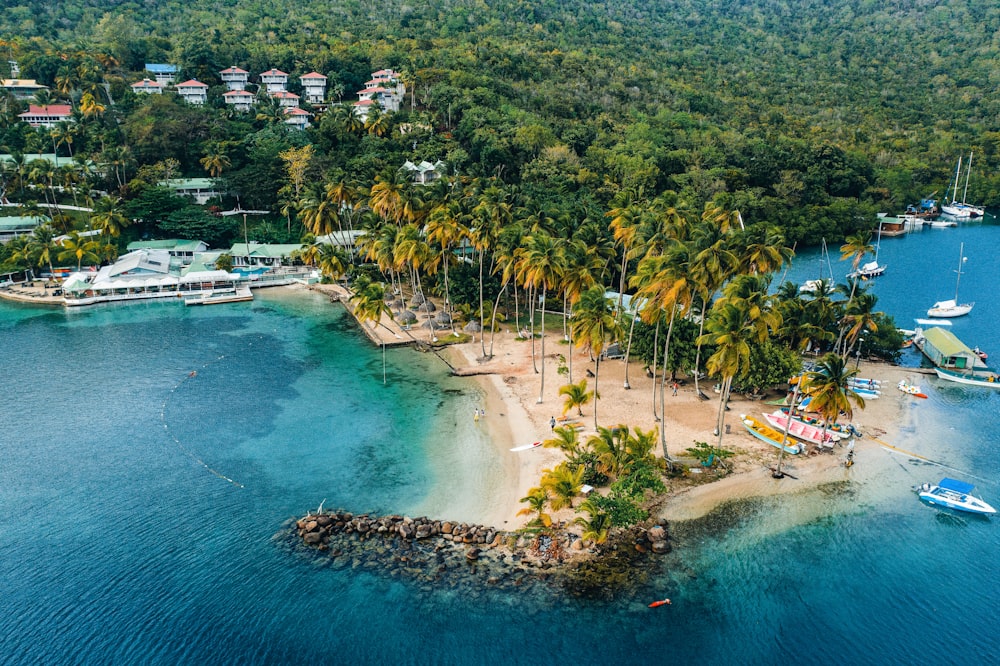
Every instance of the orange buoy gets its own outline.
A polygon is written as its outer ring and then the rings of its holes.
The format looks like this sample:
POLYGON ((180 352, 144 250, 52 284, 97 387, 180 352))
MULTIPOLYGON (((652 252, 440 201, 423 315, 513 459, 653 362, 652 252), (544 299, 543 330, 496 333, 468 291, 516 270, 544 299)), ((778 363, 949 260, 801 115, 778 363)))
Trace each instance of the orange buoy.
POLYGON ((671 605, 671 600, 668 598, 659 600, 653 602, 649 604, 649 608, 654 608, 659 607, 665 605, 671 605))

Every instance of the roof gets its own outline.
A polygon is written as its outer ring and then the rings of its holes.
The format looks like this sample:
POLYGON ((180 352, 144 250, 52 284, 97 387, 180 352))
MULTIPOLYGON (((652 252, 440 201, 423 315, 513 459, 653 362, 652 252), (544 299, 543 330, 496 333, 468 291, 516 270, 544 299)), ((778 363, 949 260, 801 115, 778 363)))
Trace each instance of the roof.
POLYGON ((153 73, 168 74, 172 74, 177 72, 179 68, 175 65, 154 63, 145 63, 145 70, 153 73))
POLYGON ((45 220, 39 217, 19 216, 10 216, 8 217, 0 217, 0 230, 10 231, 22 229, 29 229, 33 228, 45 220))
POLYGON ((29 104, 29 109, 26 113, 19 114, 19 117, 43 115, 52 116, 70 116, 72 112, 70 105, 64 104, 56 104, 41 106, 33 104, 29 104))
POLYGON ((406 169, 412 171, 421 171, 419 172, 435 171, 441 168, 446 168, 446 165, 440 160, 433 164, 426 161, 421 161, 418 165, 407 160, 401 168, 402 169, 406 169))
POLYGON ((220 71, 220 74, 249 74, 249 72, 233 65, 229 68, 220 71))
POLYGON ((273 68, 261 73, 261 76, 288 76, 288 74, 279 70, 273 68))
POLYGON ((131 87, 136 88, 141 88, 150 87, 161 88, 164 86, 162 84, 156 81, 146 78, 141 81, 131 84, 131 87))
POLYGON ((271 97, 278 99, 299 99, 299 95, 286 91, 278 91, 271 94, 271 97))
POLYGON ((168 239, 164 240, 156 240, 136 241, 132 242, 127 245, 127 251, 131 251, 139 249, 162 249, 180 251, 198 251, 204 242, 196 240, 174 239, 168 239))
POLYGON ((264 244, 253 242, 249 242, 249 251, 246 243, 237 243, 233 245, 230 251, 230 255, 245 257, 245 256, 267 258, 286 258, 291 256, 292 252, 301 250, 302 244, 264 244))
POLYGON ((204 252, 195 254, 191 263, 186 268, 182 270, 182 274, 186 274, 192 272, 199 272, 215 270, 215 264, 217 260, 223 253, 222 251, 212 251, 210 252, 204 252))
POLYGON ((176 190, 185 189, 190 189, 215 190, 214 178, 189 178, 187 179, 173 179, 166 181, 160 181, 158 185, 171 188, 176 190))
POLYGON ((190 80, 176 85, 177 88, 208 88, 208 85, 198 81, 195 79, 190 80))
POLYGON ((318 79, 327 80, 328 77, 325 76, 316 72, 311 72, 301 76, 300 79, 318 79))
POLYGON ((302 116, 307 116, 312 115, 298 107, 289 107, 285 109, 285 115, 302 116))
POLYGON ((353 106, 369 106, 375 104, 375 101, 370 99, 365 99, 367 100, 360 100, 356 102, 353 103, 353 106))
POLYGON ((923 332, 925 340, 929 343, 939 352, 946 357, 961 355, 973 357, 974 353, 951 332, 939 327, 934 327, 923 332))
POLYGON ((941 488, 954 491, 959 493, 966 494, 970 493, 974 488, 974 486, 965 482, 949 478, 942 478, 940 482, 937 485, 941 488))
POLYGON ((223 97, 253 97, 253 93, 244 90, 242 91, 230 91, 223 93, 223 97))
POLYGON ((0 87, 10 88, 14 87, 27 88, 46 88, 48 87, 38 83, 33 79, 2 79, 0 82, 0 87))

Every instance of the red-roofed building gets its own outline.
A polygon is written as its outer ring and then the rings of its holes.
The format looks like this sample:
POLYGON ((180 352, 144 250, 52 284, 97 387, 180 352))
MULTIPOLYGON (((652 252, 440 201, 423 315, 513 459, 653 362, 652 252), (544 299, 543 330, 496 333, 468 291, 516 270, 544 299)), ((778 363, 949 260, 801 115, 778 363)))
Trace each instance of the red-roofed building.
POLYGON ((226 85, 228 90, 233 91, 241 91, 245 89, 249 79, 249 72, 234 65, 219 72, 221 79, 226 85))
POLYGON ((302 130, 309 126, 309 118, 310 114, 302 109, 297 107, 287 108, 284 111, 287 117, 284 123, 302 130))
POLYGON ((131 84, 132 91, 137 93, 152 94, 162 94, 164 85, 159 82, 146 78, 139 82, 131 84))
POLYGON ((208 85, 193 79, 176 85, 176 89, 178 93, 186 102, 196 105, 204 105, 207 100, 207 95, 208 85))
POLYGON ((311 104, 320 104, 324 102, 327 82, 327 77, 316 72, 311 72, 300 77, 300 81, 303 88, 304 96, 307 102, 311 104))
POLYGON ((277 99, 281 107, 288 108, 293 108, 298 106, 300 98, 299 96, 293 93, 285 91, 278 91, 271 94, 271 97, 277 99))
POLYGON ((44 106, 29 104, 29 111, 19 114, 19 118, 33 127, 43 127, 50 128, 54 127, 61 122, 73 122, 71 105, 63 104, 55 104, 44 106))
POLYGON ((273 68, 259 75, 261 82, 266 88, 266 92, 271 93, 281 92, 287 89, 288 74, 279 70, 273 68))
POLYGON ((255 100, 253 94, 247 91, 240 90, 238 91, 228 91, 223 94, 223 99, 226 104, 233 105, 236 110, 243 112, 249 111, 253 105, 255 100))

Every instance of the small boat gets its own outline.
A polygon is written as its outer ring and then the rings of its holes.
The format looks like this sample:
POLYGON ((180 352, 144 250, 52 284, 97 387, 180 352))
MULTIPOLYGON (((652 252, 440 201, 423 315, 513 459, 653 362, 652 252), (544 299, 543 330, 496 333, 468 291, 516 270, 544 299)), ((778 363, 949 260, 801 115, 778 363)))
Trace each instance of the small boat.
POLYGON ((847 389, 855 394, 865 400, 874 400, 879 399, 881 392, 879 389, 867 388, 849 385, 847 389))
POLYGON ((190 306, 205 305, 249 301, 254 299, 252 292, 248 286, 231 289, 218 289, 206 294, 194 297, 184 299, 185 305, 190 306))
POLYGON ((1000 388, 1000 376, 993 372, 985 373, 975 373, 967 374, 935 367, 935 372, 939 378, 945 380, 957 383, 995 389, 1000 388))
POLYGON ((974 347, 973 351, 982 361, 986 361, 988 358, 988 354, 984 351, 983 351, 978 347, 974 347))
POLYGON ((929 222, 929 226, 933 228, 942 228, 957 227, 958 225, 956 221, 945 219, 940 219, 929 222))
POLYGON ((964 255, 964 242, 960 246, 960 257, 957 270, 955 298, 949 300, 937 302, 928 310, 927 316, 934 318, 952 318, 966 315, 971 311, 974 306, 973 302, 962 304, 958 302, 958 292, 962 266, 966 259, 964 255))
POLYGON ((648 605, 649 608, 655 608, 666 605, 671 605, 672 601, 668 598, 659 600, 653 602, 648 605))
POLYGON ((973 153, 970 152, 970 157, 967 165, 965 186, 963 193, 962 202, 958 201, 957 189, 959 184, 962 164, 962 156, 959 157, 954 180, 952 202, 949 204, 942 204, 941 209, 942 213, 960 219, 966 219, 980 217, 984 216, 984 209, 966 202, 969 181, 971 174, 971 166, 973 153))
MULTIPOLYGON (((856 436, 860 436, 860 432, 854 425, 850 424, 831 423, 827 425, 827 430, 832 433, 836 433, 842 437, 856 436)), ((823 420, 797 411, 791 418, 796 421, 819 427, 823 427, 823 420)), ((808 398, 801 403, 801 407, 805 408, 811 399, 808 398)), ((779 410, 784 414, 788 413, 788 407, 783 407, 779 410)))
POLYGON ((786 453, 793 454, 800 454, 804 449, 804 445, 798 442, 791 441, 784 437, 783 433, 772 428, 766 424, 759 421, 751 416, 741 415, 740 418, 745 427, 750 434, 764 442, 780 449, 783 448, 786 453), (786 442, 782 446, 782 440, 786 442))
POLYGON ((885 271, 887 267, 886 265, 879 265, 877 260, 865 264, 857 270, 852 272, 846 276, 850 279, 857 279, 866 280, 881 276, 885 271))
POLYGON ((821 446, 829 446, 841 440, 841 435, 828 430, 824 433, 823 427, 804 423, 793 418, 789 425, 787 415, 779 410, 772 413, 764 414, 764 418, 768 424, 782 433, 787 425, 789 435, 799 440, 821 446))
POLYGON ((517 452, 524 451, 536 448, 542 445, 542 441, 537 441, 530 444, 523 445, 516 447, 510 449, 511 452, 517 452))
POLYGON ((833 276, 833 270, 830 261, 825 236, 822 240, 820 265, 820 278, 815 280, 808 280, 799 287, 799 292, 813 294, 817 292, 824 284, 832 286, 834 281, 833 276), (824 274, 830 276, 824 280, 824 274))
POLYGON ((985 515, 995 514, 996 510, 983 500, 971 494, 975 486, 965 482, 944 477, 938 484, 923 483, 918 489, 918 494, 921 499, 931 504, 942 506, 962 511, 985 515))
POLYGON ((881 381, 876 379, 853 377, 848 380, 848 385, 864 388, 870 388, 877 389, 881 388, 881 381))
POLYGON ((901 380, 897 385, 897 387, 901 392, 912 395, 918 398, 922 398, 926 399, 928 396, 922 392, 919 386, 910 384, 905 380, 901 380))

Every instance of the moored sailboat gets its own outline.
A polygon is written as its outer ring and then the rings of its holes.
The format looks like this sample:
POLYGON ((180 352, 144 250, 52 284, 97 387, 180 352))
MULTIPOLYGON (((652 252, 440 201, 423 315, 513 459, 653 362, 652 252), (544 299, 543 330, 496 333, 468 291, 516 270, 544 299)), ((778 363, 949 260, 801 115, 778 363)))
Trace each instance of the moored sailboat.
POLYGON ((927 316, 933 318, 952 318, 966 315, 971 311, 974 306, 974 302, 964 303, 959 303, 958 296, 962 265, 966 260, 964 253, 964 242, 960 246, 960 257, 957 270, 955 297, 956 298, 937 302, 927 311, 927 316))

